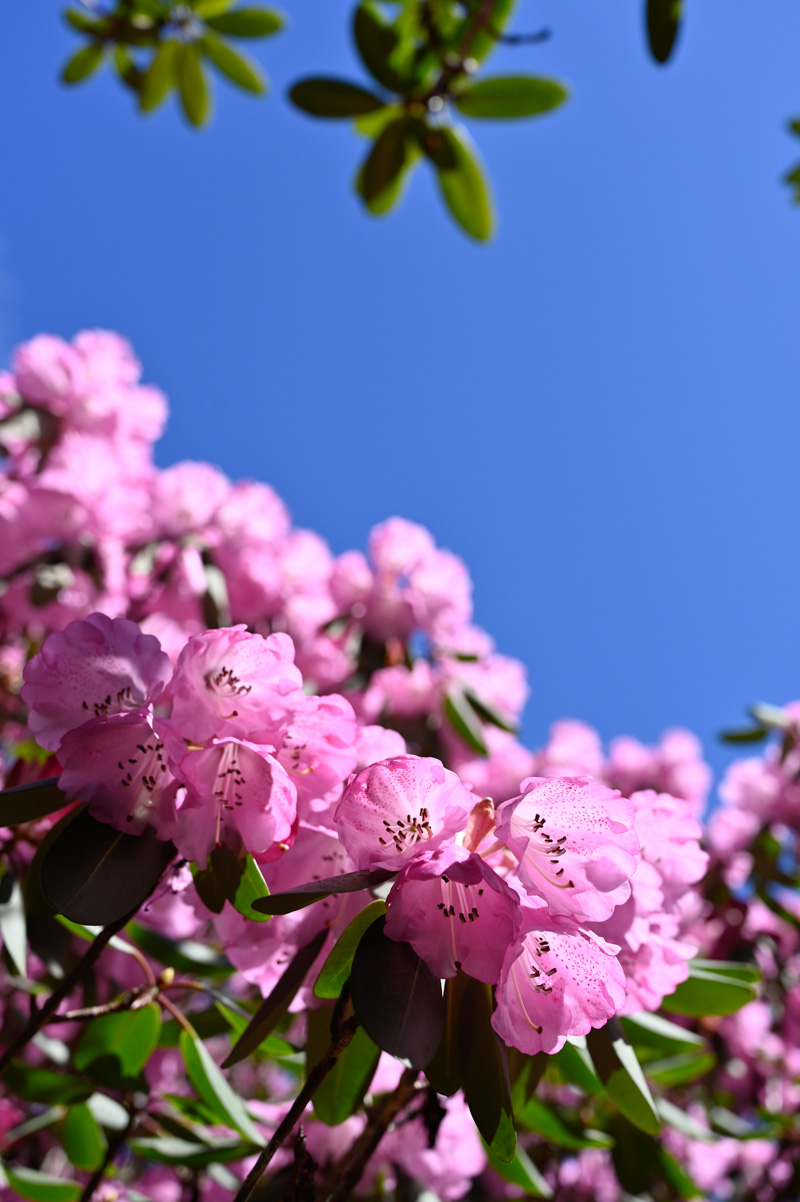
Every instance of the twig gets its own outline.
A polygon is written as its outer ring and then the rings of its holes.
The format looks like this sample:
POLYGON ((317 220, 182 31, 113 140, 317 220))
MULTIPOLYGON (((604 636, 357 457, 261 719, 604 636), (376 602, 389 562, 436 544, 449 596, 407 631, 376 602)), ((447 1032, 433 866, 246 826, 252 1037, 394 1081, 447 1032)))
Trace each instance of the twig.
POLYGON ((129 1108, 128 1117, 128 1122, 124 1129, 117 1131, 109 1141, 102 1163, 95 1171, 81 1194, 80 1202, 90 1202, 91 1198, 103 1179, 117 1152, 129 1135, 135 1123, 135 1112, 129 1108))
POLYGON ((360 1179, 369 1160, 395 1117, 414 1096, 419 1070, 411 1068, 405 1070, 395 1091, 387 1096, 370 1118, 364 1130, 352 1146, 342 1165, 337 1169, 337 1185, 327 1202, 345 1202, 350 1199, 354 1188, 360 1179))
POLYGON ((159 991, 159 984, 149 986, 139 986, 118 998, 105 1003, 64 1012, 53 1017, 51 1022, 58 1023, 83 1020, 115 1013, 126 1010, 136 1010, 152 1002, 156 997, 159 991))

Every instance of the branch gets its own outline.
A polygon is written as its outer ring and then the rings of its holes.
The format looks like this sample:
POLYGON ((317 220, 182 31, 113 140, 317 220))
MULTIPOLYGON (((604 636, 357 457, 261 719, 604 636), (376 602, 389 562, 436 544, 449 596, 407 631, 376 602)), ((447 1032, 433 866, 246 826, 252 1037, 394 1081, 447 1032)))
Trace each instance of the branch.
POLYGON ((352 1191, 360 1179, 369 1160, 395 1117, 414 1096, 419 1069, 408 1068, 404 1072, 396 1089, 384 1099, 383 1104, 374 1111, 364 1130, 352 1146, 347 1156, 337 1172, 337 1186, 327 1202, 344 1202, 352 1197, 352 1191))

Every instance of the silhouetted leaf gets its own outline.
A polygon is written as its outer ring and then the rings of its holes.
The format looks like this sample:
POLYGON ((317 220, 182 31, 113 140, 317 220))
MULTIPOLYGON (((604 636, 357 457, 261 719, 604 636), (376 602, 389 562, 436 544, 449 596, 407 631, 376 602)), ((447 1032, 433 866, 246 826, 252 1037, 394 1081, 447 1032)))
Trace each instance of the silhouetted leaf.
POLYGON ((190 1080, 198 1094, 208 1107, 217 1114, 222 1122, 236 1130, 254 1145, 263 1142, 249 1116, 244 1102, 232 1088, 199 1037, 185 1030, 181 1034, 179 1044, 190 1080))
POLYGON ((140 108, 147 113, 157 108, 164 100, 169 93, 178 83, 179 45, 175 40, 163 40, 159 45, 147 70, 144 74, 140 91, 140 108))
POLYGON ((464 133, 447 128, 442 131, 452 150, 456 163, 455 168, 438 170, 437 175, 441 191, 446 204, 458 224, 472 237, 480 241, 487 240, 493 234, 494 220, 488 186, 481 167, 464 133))
POLYGON ((403 80, 390 63, 390 59, 397 48, 399 39, 395 31, 384 24, 370 6, 362 4, 355 11, 353 26, 353 33, 357 49, 367 69, 375 79, 391 92, 402 93, 405 85, 403 80))
POLYGON ((58 787, 59 776, 45 779, 0 791, 0 826, 12 826, 17 824, 30 822, 64 808, 69 804, 65 796, 58 787))
POLYGON ((63 1147, 71 1164, 80 1169, 90 1171, 96 1169, 102 1163, 108 1142, 86 1103, 70 1106, 64 1125, 62 1137, 63 1147))
POLYGON ((551 111, 565 102, 569 91, 559 82, 552 79, 530 76, 498 76, 467 84, 454 95, 453 102, 460 112, 469 117, 485 119, 514 119, 531 117, 551 111))
POLYGON ((137 1077, 158 1043, 161 1025, 160 1011, 157 1006, 150 1004, 135 1010, 127 1010, 97 1017, 85 1025, 73 1057, 76 1069, 87 1074, 100 1083, 112 1088, 118 1088, 123 1081, 137 1077))
MULTIPOLYGON (((315 1093, 312 1102, 315 1114, 326 1124, 332 1126, 341 1124, 359 1107, 372 1080, 380 1057, 380 1049, 360 1026, 315 1093)), ((326 1055, 331 1042, 330 1024, 334 1007, 325 1006, 307 1011, 308 1029, 306 1056, 306 1073, 326 1055)))
POLYGON ((323 77, 311 77, 300 81, 290 89, 289 96, 293 103, 304 112, 314 116, 328 118, 351 118, 377 111, 385 107, 385 102, 377 96, 362 87, 338 79, 323 77))
POLYGON ((724 730, 720 732, 719 737, 724 742, 735 744, 740 744, 755 743, 763 741, 768 736, 769 732, 766 728, 760 727, 751 727, 753 728, 731 729, 724 730))
POLYGON ((365 888, 370 888, 392 878, 396 873, 383 869, 356 871, 309 882, 286 891, 256 899, 252 904, 253 909, 263 914, 274 915, 286 914, 305 907, 329 896, 358 891, 365 888))
POLYGON ((202 126, 208 120, 210 113, 210 104, 208 86, 201 62, 199 47, 195 44, 186 44, 181 47, 178 63, 178 79, 183 110, 189 122, 196 127, 202 126))
POLYGON ((279 10, 267 8, 241 8, 205 18, 207 26, 217 32, 230 36, 245 38, 253 37, 258 38, 270 36, 284 28, 286 18, 279 10))
POLYGON ((422 153, 438 168, 451 169, 457 167, 457 161, 450 144, 443 136, 441 129, 431 127, 425 122, 418 118, 411 118, 408 122, 408 129, 415 139, 422 153))
MULTIPOLYGON (((456 687, 451 687, 445 695, 444 712, 451 726, 470 748, 482 756, 486 756, 488 752, 480 723, 474 711, 462 690, 456 687)), ((448 140, 446 144, 452 149, 452 145, 448 140)), ((453 174, 448 171, 448 175, 453 174)))
POLYGON ((350 923, 335 944, 317 977, 313 992, 317 998, 330 1000, 338 998, 345 983, 350 975, 354 955, 363 934, 372 923, 386 912, 386 903, 382 900, 376 900, 365 907, 350 923))
POLYGON ((495 1156, 505 1163, 513 1162, 516 1146, 516 1138, 505 1047, 491 1026, 493 1005, 491 987, 463 974, 462 992, 458 1026, 459 1052, 464 1096, 478 1130, 495 1156))
POLYGON ((352 1006, 368 1034, 380 1048, 399 1058, 408 1060, 413 1067, 422 1068, 429 1064, 440 1042, 444 1024, 444 1004, 439 980, 408 944, 389 939, 384 933, 385 918, 380 917, 363 934, 353 960, 351 975, 352 1006))
POLYGON ((587 1036, 587 1044, 598 1075, 610 1097, 629 1121, 646 1133, 657 1134, 660 1130, 660 1122, 652 1097, 633 1049, 625 1041, 617 1020, 612 1019, 604 1027, 590 1031, 587 1036))
POLYGON ((40 875, 43 895, 53 908, 73 921, 93 925, 107 925, 136 910, 149 895, 175 854, 174 845, 157 839, 151 827, 139 836, 125 834, 91 817, 87 810, 82 810, 61 832, 49 848, 41 864, 40 875))
POLYGON ((267 90, 266 79, 258 63, 237 51, 226 41, 207 33, 200 41, 201 48, 219 71, 238 87, 259 95, 265 94, 267 90))
POLYGON ((665 64, 671 56, 679 31, 683 5, 682 0, 647 0, 646 19, 649 46, 653 57, 659 64, 665 64))
POLYGON ((104 56, 104 51, 101 43, 94 42, 79 50, 69 59, 62 71, 62 82, 69 84, 82 82, 94 74, 101 64, 104 56))
POLYGON ((371 150, 364 163, 360 183, 360 190, 365 201, 370 202, 386 191, 401 174, 406 161, 406 120, 404 116, 387 124, 375 141, 371 150))
POLYGON ((462 1083, 458 1031, 460 1008, 464 977, 460 975, 446 980, 444 990, 444 1008, 445 1012, 443 1032, 439 1045, 433 1058, 425 1069, 425 1074, 431 1086, 441 1095, 452 1096, 461 1088, 462 1083))

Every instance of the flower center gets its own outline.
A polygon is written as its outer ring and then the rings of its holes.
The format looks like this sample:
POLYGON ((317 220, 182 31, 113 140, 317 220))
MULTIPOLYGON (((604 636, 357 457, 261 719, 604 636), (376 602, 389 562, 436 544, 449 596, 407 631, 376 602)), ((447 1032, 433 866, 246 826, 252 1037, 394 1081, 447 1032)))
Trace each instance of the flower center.
POLYGON ((379 843, 384 846, 393 842, 399 854, 418 843, 430 840, 433 836, 429 820, 429 811, 423 806, 416 817, 408 813, 405 821, 399 819, 393 824, 384 819, 383 824, 388 838, 379 837, 379 843))

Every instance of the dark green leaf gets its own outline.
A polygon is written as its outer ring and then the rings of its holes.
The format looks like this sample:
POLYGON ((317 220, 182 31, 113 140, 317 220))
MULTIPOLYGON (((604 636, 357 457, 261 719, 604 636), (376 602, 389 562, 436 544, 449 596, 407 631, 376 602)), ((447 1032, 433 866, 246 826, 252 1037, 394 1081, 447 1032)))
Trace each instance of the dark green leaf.
POLYGON ((454 105, 465 115, 473 118, 504 119, 533 117, 552 110, 564 103, 568 96, 568 91, 560 82, 551 79, 531 76, 500 76, 481 80, 463 87, 453 98, 454 105))
POLYGON ((613 1101, 629 1121, 646 1133, 657 1134, 660 1130, 660 1122, 652 1097, 633 1049, 625 1041, 618 1022, 613 1019, 602 1028, 590 1031, 587 1037, 587 1045, 599 1077, 613 1101))
POLYGON ((690 967, 690 977, 680 984, 673 994, 664 999, 662 1007, 669 1012, 693 1016, 722 1016, 736 1012, 757 996, 757 990, 751 983, 698 968, 690 967))
POLYGON ((488 10, 482 6, 479 10, 468 9, 468 14, 457 28, 450 43, 456 53, 464 43, 465 38, 469 38, 469 56, 480 63, 497 45, 499 36, 503 31, 512 15, 517 0, 487 0, 488 10), (487 18, 484 24, 484 13, 487 18))
POLYGON ((114 66, 119 76, 126 86, 139 95, 143 80, 143 74, 128 51, 126 47, 118 45, 115 49, 113 58, 114 66))
POLYGON ((534 1096, 539 1083, 550 1062, 550 1056, 542 1052, 530 1056, 514 1048, 508 1047, 507 1057, 512 1094, 512 1102, 515 1115, 522 1110, 530 1098, 534 1096))
POLYGON ((751 727, 753 728, 733 729, 728 729, 720 732, 719 737, 722 741, 735 744, 757 743, 762 741, 768 736, 769 732, 766 728, 760 727, 751 727))
POLYGON ((236 1094, 207 1050, 199 1037, 191 1035, 188 1031, 182 1031, 179 1044, 190 1080, 198 1094, 208 1107, 220 1117, 221 1121, 237 1131, 253 1144, 262 1143, 261 1139, 248 1115, 244 1101, 236 1094))
POLYGON ((100 1083, 113 1088, 119 1087, 123 1081, 137 1077, 158 1043, 161 1025, 160 1012, 157 1006, 150 1004, 135 1010, 121 1011, 96 1018, 86 1024, 74 1054, 74 1063, 79 1072, 85 1072, 100 1083))
MULTIPOLYGON (((208 909, 217 914, 221 913, 226 901, 233 903, 239 889, 245 869, 244 863, 231 849, 224 845, 216 845, 210 852, 208 865, 205 869, 197 871, 194 876, 194 885, 201 900, 208 909)), ((266 886, 255 896, 263 896, 266 886)))
POLYGON ((715 1067, 717 1060, 716 1056, 710 1052, 694 1051, 647 1063, 645 1070, 648 1078, 665 1088, 672 1088, 686 1084, 705 1075, 715 1067))
POLYGON ((491 1151, 499 1160, 510 1164, 515 1156, 516 1138, 505 1047, 491 1026, 492 1007, 492 987, 461 973, 461 998, 458 1026, 458 1039, 462 1081, 465 1099, 478 1129, 491 1151))
POLYGON ((252 904, 254 910, 267 915, 277 915, 286 914, 305 907, 332 895, 354 892, 380 884, 392 878, 396 873, 383 869, 353 871, 329 878, 309 882, 286 891, 257 899, 252 904))
POLYGON ((646 20, 649 46, 654 59, 660 64, 665 64, 671 56, 678 35, 682 13, 682 0, 647 0, 646 20))
POLYGON ((0 826, 11 826, 32 821, 64 808, 69 804, 58 786, 59 777, 51 777, 46 779, 13 787, 0 791, 0 826))
POLYGON ((125 928, 126 933, 137 946, 164 965, 182 973, 197 974, 207 977, 219 978, 231 975, 234 967, 213 948, 205 944, 189 940, 174 941, 136 923, 131 923, 125 928))
POLYGON ((690 974, 694 974, 695 970, 712 973, 723 977, 736 979, 754 985, 759 983, 763 975, 756 965, 737 961, 721 961, 698 958, 690 961, 690 974))
POLYGON ((352 1005, 366 1031, 380 1048, 401 1059, 407 1059, 413 1067, 422 1068, 429 1064, 440 1042, 444 1024, 444 1005, 439 981, 409 945, 389 939, 384 933, 385 918, 381 917, 374 922, 363 935, 354 956, 351 974, 352 1005))
MULTIPOLYGON (((12 961, 20 976, 25 977, 27 970, 27 944, 25 906, 22 888, 9 867, 0 879, 0 940, 5 951, 12 961)), ((0 874, 3 868, 0 864, 0 874)))
POLYGON ((368 203, 380 196, 401 176, 406 160, 406 120, 404 116, 386 125, 375 141, 371 150, 364 163, 360 182, 361 194, 368 203))
POLYGON ((462 977, 458 977, 445 980, 444 997, 445 1016, 443 1033, 435 1055, 425 1070, 426 1077, 436 1092, 445 1096, 453 1096, 462 1086, 458 1033, 458 1027, 462 989, 462 977))
POLYGON ((251 37, 258 38, 270 36, 281 30, 285 23, 285 16, 276 9, 258 8, 242 8, 206 17, 206 25, 215 31, 230 36, 246 38, 251 37))
POLYGON ((686 1113, 684 1109, 664 1098, 658 1098, 655 1103, 660 1117, 663 1122, 679 1131, 693 1140, 712 1143, 716 1141, 716 1136, 711 1130, 686 1113))
POLYGON ((63 14, 68 24, 81 33, 91 34, 98 36, 106 31, 108 24, 107 20, 93 16, 84 10, 68 9, 63 14))
POLYGON ((696 1197, 699 1192, 685 1175, 671 1156, 652 1137, 635 1128, 622 1115, 613 1115, 609 1124, 614 1143, 611 1153, 613 1164, 620 1184, 629 1195, 636 1197, 662 1196, 671 1199, 696 1197))
POLYGON ((551 1058, 557 1066, 559 1071, 567 1082, 576 1085, 589 1095, 596 1095, 604 1093, 602 1084, 596 1075, 590 1057, 583 1046, 579 1047, 567 1040, 562 1049, 551 1058))
POLYGON ((357 8, 354 16, 353 33, 357 49, 367 69, 377 81, 390 91, 396 93, 403 93, 406 84, 391 65, 390 60, 397 48, 399 39, 395 31, 384 24, 370 6, 363 4, 357 8))
POLYGON ((267 89, 265 76, 258 63, 237 51, 228 42, 207 33, 201 40, 200 45, 207 56, 222 74, 240 88, 262 96, 267 89))
MULTIPOLYGON (((488 754, 481 726, 476 714, 462 690, 452 687, 445 696, 444 711, 447 719, 452 727, 470 748, 484 757, 488 754)), ((455 157, 456 169, 446 171, 448 177, 457 174, 459 159, 455 157)), ((451 152, 455 149, 450 138, 445 138, 445 144, 451 152)), ((445 172, 439 171, 440 181, 445 172)))
POLYGON ((319 77, 312 77, 300 81, 290 89, 289 96, 293 103, 303 111, 313 116, 329 118, 350 118, 373 112, 386 107, 384 101, 364 88, 338 79, 319 77))
POLYGON ((104 52, 102 43, 91 43, 76 52, 68 61, 62 71, 62 82, 69 84, 73 84, 81 82, 89 78, 99 67, 103 60, 104 52))
POLYGON ((107 1145, 105 1135, 86 1104, 82 1103, 70 1107, 64 1125, 62 1140, 64 1149, 71 1164, 80 1169, 91 1171, 99 1167, 103 1160, 107 1145))
POLYGON ((73 921, 93 925, 106 925, 134 912, 149 895, 175 854, 174 845, 157 839, 151 827, 139 836, 122 833, 90 816, 84 809, 63 829, 47 851, 40 868, 41 887, 45 898, 53 908, 73 921))
POLYGON ((140 93, 140 108, 147 113, 157 108, 176 85, 178 81, 179 44, 173 40, 163 40, 159 45, 143 78, 140 93))
POLYGON ((199 47, 195 44, 188 44, 181 47, 178 65, 178 79, 183 109, 188 121, 197 128, 207 122, 210 114, 210 104, 208 86, 201 62, 199 47))
POLYGON ((134 1139, 131 1144, 133 1150, 145 1159, 152 1159, 162 1163, 178 1165, 188 1168, 201 1168, 212 1164, 238 1161, 253 1152, 253 1147, 250 1143, 235 1139, 214 1139, 206 1138, 203 1144, 175 1137, 134 1139))
POLYGON ((515 1106, 515 1115, 518 1127, 535 1132, 549 1143, 569 1149, 579 1149, 588 1147, 607 1146, 606 1141, 584 1133, 577 1127, 560 1116, 553 1104, 544 1102, 534 1095, 521 1107, 515 1106))
POLYGON ((788 130, 796 136, 800 137, 800 119, 793 119, 788 122, 788 130))
MULTIPOLYGON (((313 1106, 315 1114, 329 1126, 339 1125, 352 1115, 360 1105, 375 1073, 381 1051, 360 1026, 349 1044, 324 1079, 314 1095, 313 1106)), ((331 1042, 330 1022, 333 1011, 331 1005, 307 1011, 308 1033, 306 1055, 306 1073, 326 1055, 331 1042)))
MULTIPOLYGON (((391 211, 401 200, 411 173, 411 169, 418 155, 416 147, 406 142, 406 159, 402 169, 388 184, 382 191, 368 200, 364 193, 364 181, 366 164, 369 160, 369 156, 359 169, 355 183, 356 192, 362 197, 368 211, 374 216, 381 216, 391 211)), ((386 112, 393 111, 387 108, 386 112)), ((375 115, 380 117, 383 113, 375 115)))
POLYGON ((480 241, 487 240, 493 233, 494 221, 491 202, 487 184, 477 158, 468 144, 465 135, 452 129, 443 129, 443 136, 449 143, 456 161, 455 168, 437 171, 440 188, 446 204, 458 224, 472 237, 480 241))
POLYGON ((451 169, 458 165, 450 143, 444 138, 441 129, 431 127, 418 118, 413 118, 408 121, 408 129, 415 139, 422 152, 437 168, 451 169))
POLYGON ((554 1195, 551 1187, 532 1161, 523 1146, 517 1145, 511 1162, 506 1162, 497 1157, 487 1145, 486 1150, 491 1167, 504 1180, 523 1189, 526 1197, 537 1197, 550 1198, 554 1195))
MULTIPOLYGON (((277 1058, 293 1056, 297 1055, 294 1047, 285 1040, 274 1034, 269 1034, 258 1046, 256 1051, 259 1055, 269 1058, 277 1058)), ((248 1015, 239 1014, 217 1001, 214 1006, 236 1038, 242 1035, 246 1029, 250 1020, 248 1015)), ((193 1014, 193 1025, 201 1032, 201 1027, 193 1014)), ((202 1031, 204 1038, 209 1036, 202 1031)))
POLYGON ((661 1015, 648 1012, 640 1012, 634 1015, 621 1017, 621 1024, 627 1039, 633 1044, 672 1053, 705 1049, 705 1040, 694 1032, 666 1019, 661 1015))
POLYGON ((463 693, 479 717, 486 722, 512 734, 519 734, 519 726, 495 707, 483 700, 471 688, 465 688, 463 693))
POLYGON ((324 945, 328 931, 324 929, 318 933, 310 943, 299 950, 270 994, 263 1002, 224 1062, 223 1067, 228 1068, 243 1060, 259 1047, 283 1016, 324 945))
POLYGON ((3 1074, 3 1084, 8 1091, 27 1101, 40 1103, 46 1105, 68 1104, 84 1101, 93 1091, 93 1086, 75 1075, 60 1073, 47 1069, 31 1067, 20 1061, 12 1061, 3 1074))
POLYGON ((376 900, 368 905, 355 917, 342 934, 331 951, 316 980, 313 993, 317 998, 330 1000, 338 998, 345 983, 350 975, 354 955, 363 934, 372 923, 386 912, 386 903, 382 900, 376 900))
POLYGON ((83 1191, 83 1185, 30 1168, 5 1164, 3 1168, 8 1179, 8 1183, 19 1197, 31 1200, 31 1202, 77 1202, 83 1191))

